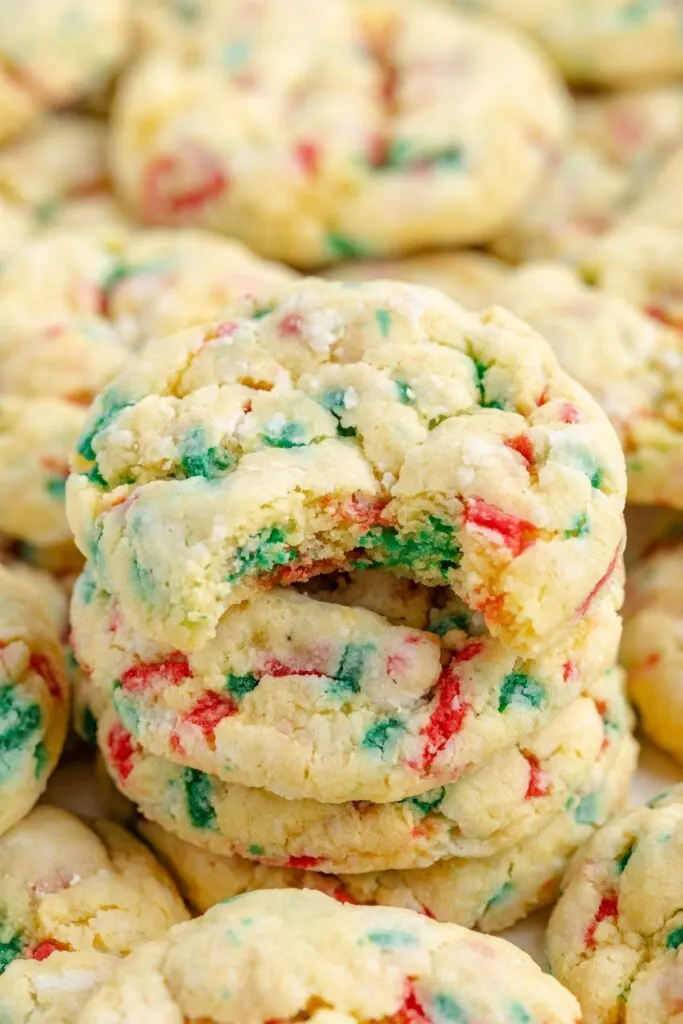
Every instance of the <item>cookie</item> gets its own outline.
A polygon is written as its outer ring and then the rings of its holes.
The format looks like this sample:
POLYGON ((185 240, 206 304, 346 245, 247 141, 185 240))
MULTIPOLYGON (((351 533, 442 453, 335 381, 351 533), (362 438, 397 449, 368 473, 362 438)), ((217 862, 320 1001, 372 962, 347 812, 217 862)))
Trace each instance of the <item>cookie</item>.
POLYGON ((635 3, 630 0, 595 0, 588 6, 581 0, 560 0, 550 3, 534 0, 452 0, 456 6, 496 16, 530 32, 549 52, 567 77, 576 84, 622 87, 638 83, 680 78, 683 71, 683 42, 680 36, 680 13, 675 2, 635 3))
POLYGON ((54 951, 47 960, 13 960, 0 976, 0 1019, 5 1024, 73 1024, 78 1012, 91 994, 109 975, 118 961, 115 956, 90 949, 77 952, 54 951))
POLYGON ((47 571, 15 557, 11 551, 0 551, 0 562, 12 576, 28 586, 34 591, 35 599, 42 611, 50 620, 59 637, 63 637, 67 631, 69 612, 69 591, 68 580, 59 578, 47 571))
POLYGON ((64 659, 53 623, 40 607, 35 590, 4 567, 0 567, 0 794, 0 835, 12 826, 30 810, 44 789, 63 747, 68 719, 68 686, 64 659))
POLYGON ((346 567, 386 567, 429 586, 448 585, 483 617, 492 634, 522 654, 540 650, 580 617, 617 566, 623 541, 624 461, 616 436, 599 407, 561 371, 546 341, 504 310, 470 314, 437 291, 389 281, 349 288, 334 282, 307 281, 290 286, 272 302, 234 304, 227 320, 152 341, 96 402, 78 445, 68 496, 70 521, 82 553, 94 558, 97 581, 119 598, 124 616, 143 634, 182 649, 198 649, 213 636, 224 610, 269 587, 346 567))
POLYGON ((140 943, 163 935, 171 925, 187 919, 189 915, 168 874, 140 842, 112 822, 97 822, 87 825, 73 814, 42 804, 0 839, 0 904, 2 911, 1 971, 16 959, 46 960, 54 951, 98 951, 123 956, 140 943))
POLYGON ((629 811, 607 824, 584 846, 571 865, 563 884, 564 891, 551 917, 547 935, 547 949, 552 972, 579 998, 587 1024, 603 1024, 621 1019, 633 1024, 657 1024, 675 1020, 683 994, 683 971, 680 950, 683 939, 683 914, 681 910, 681 857, 683 826, 683 787, 678 786, 646 805, 629 811))
POLYGON ((645 302, 643 312, 623 297, 585 284, 579 274, 559 263, 531 263, 510 274, 498 290, 498 300, 533 326, 548 339, 564 369, 586 387, 606 412, 620 438, 626 456, 629 501, 649 505, 665 504, 680 508, 683 504, 683 435, 680 430, 683 383, 683 336, 660 322, 645 302))
POLYGON ((440 924, 398 909, 344 906, 320 893, 281 891, 249 894, 212 909, 198 920, 173 928, 164 939, 139 947, 111 976, 86 1004, 78 1024, 107 1020, 114 1024, 142 1015, 152 1024, 168 1019, 209 1019, 216 1022, 289 1019, 305 1013, 315 1021, 330 1014, 341 1022, 387 1019, 436 1020, 517 1019, 533 1024, 576 1024, 579 1004, 555 981, 542 973, 526 954, 500 939, 474 935, 457 926, 440 924), (483 972, 495 971, 496 986, 482 986, 478 982, 483 972))
POLYGON ((181 44, 170 23, 181 18, 170 6, 152 5, 162 22, 152 54, 133 67, 116 95, 112 127, 112 167, 120 196, 147 223, 205 226, 242 240, 259 253, 305 269, 360 256, 398 255, 430 247, 482 243, 498 233, 538 182, 546 154, 563 145, 567 122, 566 100, 560 84, 536 51, 495 24, 475 22, 432 2, 395 4, 392 0, 329 0, 324 4, 269 0, 254 7, 245 1, 202 8, 181 44))
POLYGON ((2 11, 3 30, 0 45, 0 142, 4 142, 37 121, 43 113, 69 105, 93 92, 110 79, 122 63, 130 42, 130 10, 125 0, 99 0, 94 4, 84 0, 32 0, 20 3, 15 0, 3 0, 2 11))
POLYGON ((186 901, 196 912, 203 912, 215 903, 251 890, 279 888, 316 888, 343 902, 394 905, 432 917, 489 932, 503 931, 537 908, 553 902, 570 856, 596 829, 625 805, 636 764, 637 746, 629 734, 613 744, 609 757, 593 772, 592 789, 581 798, 572 795, 564 809, 539 832, 507 850, 485 858, 451 858, 424 869, 339 875, 325 874, 307 867, 275 867, 240 857, 211 852, 207 847, 183 840, 154 822, 140 818, 138 829, 173 875, 186 901))
POLYGON ((507 266, 494 257, 480 251, 455 251, 423 254, 398 260, 368 261, 359 260, 335 266, 324 275, 332 279, 355 283, 383 279, 389 279, 424 285, 439 289, 470 311, 486 308, 494 301, 495 293, 507 273, 507 266))
POLYGON ((575 131, 570 145, 549 164, 541 184, 527 203, 490 247, 496 254, 513 263, 556 257, 575 263, 594 239, 608 230, 628 211, 640 211, 641 219, 657 215, 646 197, 660 195, 664 201, 672 196, 666 183, 656 184, 672 150, 677 146, 683 127, 683 88, 674 85, 579 97, 574 102, 575 131))
POLYGON ((651 551, 635 566, 629 578, 628 598, 625 610, 625 624, 620 659, 627 672, 630 695, 639 713, 641 727, 648 737, 679 760, 683 762, 683 697, 680 638, 683 628, 683 606, 680 595, 680 573, 683 567, 683 546, 674 540, 651 551))
POLYGON ((17 208, 0 196, 0 268, 15 249, 19 248, 24 241, 30 236, 32 228, 31 219, 27 212, 17 208))

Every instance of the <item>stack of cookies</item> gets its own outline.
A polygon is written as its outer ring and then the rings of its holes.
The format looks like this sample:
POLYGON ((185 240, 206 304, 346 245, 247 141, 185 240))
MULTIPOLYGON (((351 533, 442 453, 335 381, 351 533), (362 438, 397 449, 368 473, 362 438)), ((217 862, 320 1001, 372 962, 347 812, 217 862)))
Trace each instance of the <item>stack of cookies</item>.
POLYGON ((329 281, 273 281, 270 293, 234 300, 221 319, 151 342, 109 386, 91 410, 66 491, 70 521, 87 564, 73 594, 72 640, 83 674, 80 696, 111 777, 152 824, 145 831, 182 880, 185 860, 206 858, 205 890, 187 895, 199 907, 251 887, 318 887, 342 899, 411 907, 445 920, 499 930, 551 898, 568 856, 624 801, 635 762, 630 716, 615 661, 620 632, 625 467, 617 436, 597 404, 562 371, 545 340, 502 309, 473 314, 430 288, 383 281, 351 287, 329 281))

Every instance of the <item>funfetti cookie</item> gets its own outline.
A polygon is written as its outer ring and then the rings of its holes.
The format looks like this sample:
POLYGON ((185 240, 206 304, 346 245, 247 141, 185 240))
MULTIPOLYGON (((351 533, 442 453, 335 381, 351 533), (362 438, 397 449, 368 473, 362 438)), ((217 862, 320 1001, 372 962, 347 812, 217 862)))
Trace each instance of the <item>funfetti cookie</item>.
POLYGON ((77 952, 54 950, 46 960, 14 959, 0 976, 0 1018, 7 1024, 72 1024, 78 1012, 92 993, 110 974, 117 962, 117 958, 111 954, 90 949, 77 952))
POLYGON ((538 651, 582 616, 618 566, 623 539, 624 463, 617 437, 599 407, 559 367, 546 341, 504 310, 470 314, 437 291, 393 282, 378 282, 350 289, 333 282, 305 281, 280 291, 273 301, 235 303, 225 320, 152 342, 95 404, 80 440, 69 489, 70 521, 81 551, 94 559, 95 578, 119 599, 124 616, 140 633, 184 649, 199 648, 214 635, 224 610, 267 588, 346 567, 386 567, 426 585, 450 585, 472 609, 479 610, 492 634, 521 653, 538 651))
POLYGON ((468 18, 433 2, 395 4, 392 0, 328 0, 323 4, 270 0, 256 8, 244 1, 206 6, 182 34, 167 23, 182 19, 168 7, 153 3, 156 45, 126 76, 117 94, 112 121, 112 168, 121 199, 146 223, 204 226, 240 239, 260 254, 307 269, 350 258, 399 255, 431 247, 482 243, 497 235, 536 186, 546 159, 565 143, 568 104, 561 85, 534 46, 493 23, 468 18))
POLYGON ((682 788, 678 786, 645 806, 628 811, 601 828, 574 859, 564 881, 564 891, 552 914, 547 935, 547 950, 552 973, 576 995, 581 1004, 586 1024, 611 1024, 621 1019, 631 1024, 663 1024, 676 1020, 683 996, 683 965, 680 958, 683 941, 683 920, 680 897, 683 820, 682 788))
POLYGON ((282 891, 249 894, 214 908, 193 922, 173 928, 165 938, 139 948, 117 968, 81 1011, 78 1024, 122 1023, 141 1014, 152 1024, 173 1018, 210 1020, 219 1023, 290 1019, 303 1012, 316 1022, 331 1015, 340 1021, 391 1019, 488 1020, 495 1019, 526 1020, 531 1024, 575 1024, 579 1019, 578 1003, 557 982, 542 973, 526 954, 500 939, 475 935, 457 926, 440 924, 399 909, 342 905, 321 893, 282 891), (482 986, 479 982, 484 972, 495 971, 496 985, 482 986))

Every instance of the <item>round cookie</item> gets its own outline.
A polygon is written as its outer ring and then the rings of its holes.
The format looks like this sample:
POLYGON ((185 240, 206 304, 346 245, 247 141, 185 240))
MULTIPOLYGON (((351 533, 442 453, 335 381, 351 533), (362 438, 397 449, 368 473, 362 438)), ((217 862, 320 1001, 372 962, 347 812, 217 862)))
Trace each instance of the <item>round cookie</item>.
POLYGON ((441 290, 468 310, 482 309, 491 305, 497 290, 507 273, 507 266, 486 253, 475 251, 455 251, 423 254, 398 260, 368 261, 359 260, 335 266, 324 275, 331 279, 354 283, 382 279, 389 279, 424 285, 441 290))
POLYGON ((71 581, 67 578, 61 579, 49 572, 15 557, 12 552, 0 550, 0 562, 12 575, 33 589, 38 604, 51 621, 59 637, 63 637, 67 631, 69 615, 69 593, 71 581))
POLYGON ((629 734, 613 745, 609 756, 593 772, 592 789, 581 797, 571 796, 565 809, 541 830, 518 845, 487 858, 452 858, 423 869, 360 874, 332 875, 301 867, 275 867, 236 856, 222 855, 181 839, 155 823, 141 819, 138 829, 173 874, 187 902, 199 913, 218 902, 250 890, 278 888, 316 888, 343 902, 381 904, 402 907, 441 920, 489 932, 503 931, 536 909, 554 901, 569 858, 592 833, 625 805, 637 758, 637 745, 629 734))
MULTIPOLYGON (((205 226, 242 240, 260 254, 306 268, 360 256, 398 255, 430 247, 481 243, 496 235, 536 186, 547 154, 563 144, 567 120, 566 100, 560 84, 535 49, 500 26, 463 17, 430 1, 397 4, 389 0, 329 0, 324 4, 269 0, 256 8, 245 2, 204 7, 184 44, 167 25, 157 35, 174 38, 132 68, 117 94, 113 112, 112 167, 120 197, 146 223, 205 226)), ((166 20, 174 18, 167 4, 166 20)))
POLYGON ((221 777, 226 783, 265 788, 288 799, 305 798, 333 803, 351 800, 395 801, 453 782, 469 764, 477 764, 545 724, 614 663, 622 623, 616 613, 622 594, 620 570, 604 597, 561 642, 551 646, 536 659, 523 659, 486 633, 479 617, 440 591, 413 626, 402 626, 381 614, 382 603, 346 606, 358 591, 336 594, 332 603, 282 587, 231 608, 221 619, 216 638, 189 655, 149 641, 131 629, 116 602, 94 586, 91 571, 85 573, 74 590, 71 640, 77 659, 90 682, 84 700, 96 716, 104 698, 111 701, 136 741, 153 754, 221 777))
MULTIPOLYGON (((520 798, 525 822, 516 829, 512 823, 497 836, 485 816, 503 815, 502 782, 493 782, 495 794, 478 793, 495 778, 496 770, 512 771, 511 785, 515 783, 516 751, 506 752, 491 764, 473 766, 449 791, 433 790, 395 806, 356 802, 332 806, 300 801, 286 802, 263 790, 234 786, 206 773, 151 755, 138 744, 112 711, 105 712, 100 720, 99 741, 108 771, 124 795, 140 807, 144 815, 191 842, 220 854, 236 854, 278 866, 311 867, 326 873, 341 871, 354 873, 393 868, 420 868, 447 857, 478 856, 504 849, 541 828, 571 798, 581 800, 631 725, 629 713, 617 689, 622 683, 618 677, 595 689, 605 696, 602 744, 574 791, 568 786, 558 785, 564 800, 550 801, 547 815, 523 805, 530 786, 537 793, 545 781, 543 775, 534 770, 539 760, 524 765, 526 788, 520 798), (476 799, 481 801, 481 815, 476 815, 476 799)), ((530 796, 526 804, 541 798, 530 796)))
POLYGON ((30 810, 44 789, 63 747, 68 719, 68 685, 64 660, 53 623, 41 608, 35 590, 4 567, 0 567, 0 795, 0 835, 12 826, 30 810))
POLYGON ((57 950, 45 960, 13 960, 0 976, 0 1019, 5 1024, 73 1024, 78 1012, 95 989, 110 975, 118 961, 115 956, 93 950, 74 952, 64 952, 57 950))
POLYGON ((559 367, 546 341, 503 309, 470 314, 435 290, 393 282, 377 282, 350 289, 339 283, 308 280, 282 290, 274 301, 234 303, 226 320, 151 342, 95 403, 78 446, 68 498, 70 520, 80 550, 95 558, 98 582, 120 599, 123 614, 139 632, 185 650, 199 648, 214 635, 223 611, 270 586, 349 566, 391 568, 429 586, 448 584, 473 608, 481 611, 491 633, 522 654, 538 651, 580 618, 618 563, 623 539, 624 463, 618 440, 602 411, 559 367))
POLYGON ((620 1019, 630 1024, 666 1024, 679 1015, 683 990, 683 966, 680 959, 683 932, 681 851, 683 847, 683 787, 678 786, 645 806, 632 809, 601 828, 573 860, 563 884, 563 893, 552 915, 547 934, 547 949, 552 972, 579 997, 587 1024, 610 1024, 620 1019))
POLYGON ((498 301, 528 322, 548 339, 564 369, 586 387, 606 412, 620 438, 626 456, 629 501, 636 503, 683 507, 683 445, 681 397, 683 390, 683 337, 620 296, 586 285, 577 272, 559 263, 531 263, 510 274, 498 289, 498 301))
POLYGON ((0 13, 3 29, 0 45, 0 143, 34 123, 45 112, 67 106, 95 91, 112 77, 122 62, 130 41, 130 11, 126 0, 50 0, 46 3, 42 0, 3 0, 0 13))
POLYGON ((16 959, 45 960, 57 951, 96 951, 125 957, 137 944, 163 935, 171 925, 186 920, 189 915, 168 874, 141 843, 117 825, 110 822, 85 823, 69 812, 42 804, 0 838, 0 907, 3 911, 0 938, 0 972, 16 959))
POLYGON ((320 893, 283 891, 249 894, 212 909, 198 920, 173 928, 165 938, 137 949, 110 977, 85 1005, 78 1024, 119 1024, 141 1013, 150 1024, 175 1019, 204 1019, 220 1023, 294 1018, 306 1013, 314 1023, 331 1015, 342 1024, 356 1020, 494 1020, 525 1020, 530 1024, 577 1024, 578 1004, 557 982, 542 973, 526 954, 500 939, 475 935, 455 925, 439 924, 398 909, 344 906, 320 893), (496 986, 481 986, 482 973, 495 971, 496 986))
POLYGON ((683 569, 683 545, 674 540, 648 553, 635 567, 629 578, 623 640, 619 657, 627 672, 630 695, 638 711, 642 729, 652 740, 679 760, 683 762, 683 699, 681 641, 683 630, 683 605, 680 573, 683 569))
POLYGON ((532 33, 549 52, 567 77, 575 83, 621 87, 637 83, 680 78, 683 73, 683 41, 680 34, 680 14, 676 2, 635 3, 631 0, 592 0, 588 5, 582 0, 450 0, 457 6, 496 16, 532 33))

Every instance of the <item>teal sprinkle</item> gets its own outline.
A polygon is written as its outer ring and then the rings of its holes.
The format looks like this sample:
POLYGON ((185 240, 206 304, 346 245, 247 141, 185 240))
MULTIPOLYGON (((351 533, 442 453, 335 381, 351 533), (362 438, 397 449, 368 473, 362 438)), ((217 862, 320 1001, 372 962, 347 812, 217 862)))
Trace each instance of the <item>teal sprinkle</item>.
POLYGON ((50 497, 59 501, 63 501, 65 497, 66 479, 62 477, 58 477, 47 481, 45 488, 50 497))
POLYGON ((270 430, 262 436, 264 442, 267 446, 276 448, 287 449, 298 447, 304 447, 307 443, 304 439, 304 431, 302 425, 295 422, 285 423, 276 429, 270 430))
POLYGON ((433 154, 428 161, 435 167, 447 170, 461 170, 464 166, 464 155, 461 147, 450 147, 433 154))
POLYGON ((357 429, 353 426, 345 426, 342 421, 342 417, 346 409, 347 389, 336 389, 326 393, 320 400, 320 404, 330 412, 337 422, 337 433, 343 437, 353 437, 357 435, 357 429))
POLYGON ((238 39, 232 41, 227 44, 223 51, 222 62, 224 66, 233 70, 238 69, 244 65, 249 56, 251 48, 248 40, 238 39))
POLYGON ((364 568, 380 565, 386 568, 406 568, 413 571, 438 572, 445 582, 450 573, 459 566, 462 552, 455 539, 455 527, 435 516, 429 516, 426 525, 418 532, 405 536, 400 536, 394 527, 375 527, 359 540, 359 547, 370 549, 371 560, 367 562, 358 562, 358 568, 364 568))
POLYGON ((504 902, 514 891, 514 884, 508 879, 487 902, 484 910, 484 914, 504 902))
POLYGON ((655 808, 666 802, 674 787, 668 787, 668 788, 657 794, 648 801, 646 805, 651 808, 655 808))
POLYGON ((228 672, 226 679, 226 689, 230 694, 238 699, 242 698, 255 689, 259 685, 259 680, 253 674, 237 675, 228 672))
POLYGON ((261 856, 265 855, 265 847, 255 844, 250 844, 247 848, 249 854, 253 856, 261 856))
POLYGON ((188 816, 193 826, 200 829, 215 829, 217 824, 216 814, 211 800, 212 786, 210 777, 204 773, 192 768, 184 768, 182 774, 188 816))
POLYGON ((90 746, 95 746, 97 737, 97 720, 91 708, 86 705, 82 715, 81 729, 82 737, 90 746))
POLYGON ((592 474, 590 479, 591 485, 594 489, 599 489, 601 485, 603 477, 602 471, 600 469, 596 469, 594 473, 592 474))
POLYGON ((108 487, 108 481, 102 476, 96 461, 86 475, 88 481, 99 487, 104 488, 108 487))
POLYGON ((383 159, 379 167, 386 169, 397 169, 408 166, 411 161, 411 156, 413 149, 412 144, 405 140, 396 139, 391 141, 387 149, 383 159))
POLYGON ((588 825, 593 825, 597 824, 598 812, 598 801, 595 793, 591 793, 583 797, 579 802, 574 812, 575 821, 579 824, 588 825))
POLYGON ((406 948, 417 944, 417 939, 409 933, 397 930, 393 931, 375 931, 367 934, 367 939, 373 944, 385 948, 406 948))
POLYGON ((396 381, 394 382, 398 392, 399 398, 402 404, 412 404, 415 400, 415 393, 408 383, 401 381, 396 381))
POLYGON ((17 695, 16 688, 8 685, 0 686, 0 776, 6 777, 11 771, 11 766, 7 762, 7 755, 20 751, 31 737, 37 732, 41 725, 42 718, 39 706, 34 703, 24 703, 17 695))
POLYGON ((584 537, 590 533, 590 529, 586 515, 582 513, 575 518, 570 528, 565 531, 565 536, 568 538, 573 538, 584 537))
POLYGON ((89 461, 95 461, 96 455, 93 446, 93 442, 98 434, 111 424, 121 411, 131 405, 131 401, 118 394, 114 388, 110 388, 103 393, 100 403, 100 411, 95 420, 81 436, 76 449, 78 454, 89 461))
POLYGON ((234 558, 235 565, 233 571, 226 577, 227 581, 233 583, 251 573, 268 573, 276 567, 288 564, 296 559, 297 551, 287 545, 285 532, 277 526, 261 530, 237 549, 234 558))
POLYGON ((13 961, 22 955, 23 946, 20 935, 15 934, 8 942, 0 942, 0 974, 2 974, 13 961))
POLYGON ((136 587, 147 601, 154 601, 155 587, 154 574, 152 570, 142 565, 136 553, 131 556, 131 577, 136 587))
POLYGON ((450 630, 458 630, 469 634, 471 624, 469 615, 465 613, 452 615, 430 622, 429 631, 441 637, 445 636, 450 630))
POLYGON ((468 1024, 468 1018, 466 1013, 461 1004, 457 1002, 451 997, 445 994, 440 993, 433 997, 432 1004, 437 1016, 455 1024, 468 1024))
POLYGON ((35 778, 40 779, 44 773, 48 765, 49 760, 47 750, 44 743, 41 741, 36 746, 33 753, 35 764, 35 778))
POLYGON ((86 606, 91 604, 96 592, 96 585, 91 566, 87 563, 76 585, 79 597, 86 606))
POLYGON ((524 673, 514 672, 505 676, 500 690, 498 708, 499 712, 505 712, 511 705, 526 705, 536 708, 541 708, 545 704, 546 696, 543 686, 537 681, 524 673))
POLYGON ((392 322, 392 318, 390 313, 387 309, 379 308, 375 312, 375 317, 382 337, 386 338, 390 334, 392 322))
POLYGON ((407 798, 401 802, 411 805, 417 809, 421 814, 425 815, 438 810, 446 794, 445 786, 438 789, 428 791, 417 796, 407 798))
POLYGON ((405 728, 404 724, 400 719, 392 717, 379 722, 369 728, 363 737, 361 745, 366 749, 379 751, 384 756, 388 748, 397 737, 405 728))
POLYGON ((356 259, 371 255, 367 248, 363 244, 352 239, 338 232, 328 232, 326 239, 326 244, 333 257, 337 259, 356 259))
POLYGON ((197 0, 173 0, 173 5, 178 16, 182 19, 189 22, 198 20, 200 15, 200 10, 197 0))
POLYGON ((666 939, 666 946, 670 949, 677 950, 683 943, 683 926, 670 931, 666 939))
POLYGON ((628 23, 635 24, 639 23, 649 18, 661 8, 661 0, 633 0, 633 2, 624 8, 620 13, 621 20, 628 23))
POLYGON ((624 871, 633 854, 637 842, 634 839, 619 856, 615 860, 616 870, 619 875, 623 874, 624 871))
POLYGON ((234 456, 221 446, 207 446, 204 427, 197 427, 187 432, 182 441, 180 447, 181 452, 180 467, 187 478, 200 477, 207 479, 213 479, 232 467, 234 463, 234 456))
POLYGON ((461 170, 465 161, 462 149, 456 146, 431 151, 417 150, 410 141, 397 139, 391 142, 379 167, 381 169, 408 169, 412 167, 423 167, 427 166, 451 170, 461 170))
POLYGON ((525 1008, 519 1002, 513 1002, 509 1008, 511 1020, 516 1024, 532 1024, 532 1018, 525 1008))
POLYGON ((371 644, 360 644, 349 642, 344 648, 338 668, 335 673, 334 681, 329 691, 335 695, 350 694, 358 694, 361 690, 361 682, 367 658, 376 648, 371 644))

